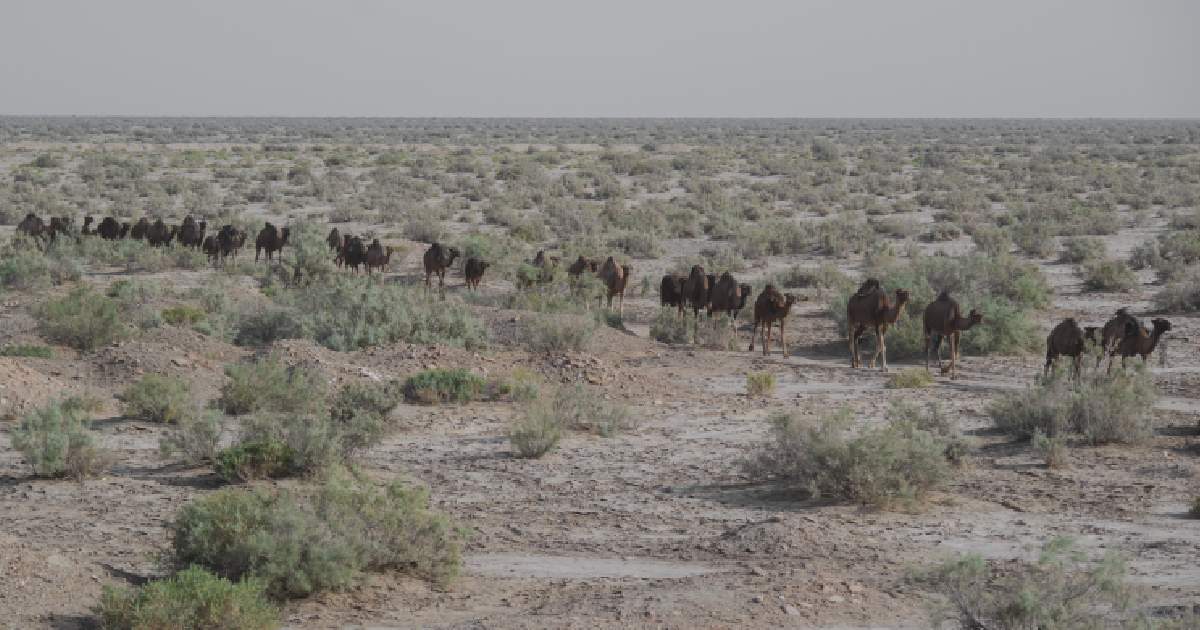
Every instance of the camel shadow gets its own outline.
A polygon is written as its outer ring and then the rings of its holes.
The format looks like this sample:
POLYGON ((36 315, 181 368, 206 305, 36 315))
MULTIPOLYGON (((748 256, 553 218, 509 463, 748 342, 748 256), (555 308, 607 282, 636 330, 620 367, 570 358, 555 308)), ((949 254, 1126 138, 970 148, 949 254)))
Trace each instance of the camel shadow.
POLYGON ((798 489, 784 487, 778 484, 762 483, 732 483, 730 484, 704 484, 671 488, 670 494, 676 497, 706 500, 733 508, 755 508, 794 513, 813 511, 820 508, 839 504, 834 500, 811 498, 808 493, 798 489))

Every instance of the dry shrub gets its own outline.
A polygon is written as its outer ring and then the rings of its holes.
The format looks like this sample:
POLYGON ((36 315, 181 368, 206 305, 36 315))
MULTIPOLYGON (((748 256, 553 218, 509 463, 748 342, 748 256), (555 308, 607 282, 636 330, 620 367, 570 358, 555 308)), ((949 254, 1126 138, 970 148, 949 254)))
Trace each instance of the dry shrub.
POLYGON ((776 376, 772 373, 765 370, 760 372, 750 372, 746 374, 746 385, 747 395, 754 397, 765 396, 772 394, 776 386, 776 376))
POLYGON ((109 454, 95 444, 95 438, 91 429, 87 402, 83 399, 71 397, 30 412, 11 433, 11 441, 13 448, 20 452, 32 468, 34 475, 41 477, 71 477, 81 482, 88 477, 98 474, 109 465, 109 454))
POLYGON ((1067 376, 1067 370, 1059 368, 1024 391, 1009 393, 996 399, 989 408, 989 414, 997 427, 1016 438, 1029 439, 1037 432, 1053 438, 1067 431, 1079 434, 1090 444, 1143 442, 1153 434, 1153 406, 1157 391, 1150 374, 1140 366, 1130 372, 1117 372, 1111 375, 1095 373, 1086 376, 1076 385, 1067 376))
POLYGON ((126 416, 146 421, 170 424, 177 422, 191 411, 192 403, 188 383, 183 378, 156 374, 148 374, 125 389, 119 397, 126 416))
POLYGON ((885 387, 893 389, 922 388, 931 386, 934 382, 933 378, 928 371, 922 368, 906 368, 890 375, 885 387))

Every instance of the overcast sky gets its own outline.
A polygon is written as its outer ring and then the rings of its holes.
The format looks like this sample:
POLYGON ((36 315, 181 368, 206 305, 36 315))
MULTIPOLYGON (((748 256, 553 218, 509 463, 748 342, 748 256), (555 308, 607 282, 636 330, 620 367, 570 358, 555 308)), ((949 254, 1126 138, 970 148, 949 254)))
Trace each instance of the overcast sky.
POLYGON ((59 114, 326 116, 721 116, 850 117, 873 116, 1104 116, 1200 116, 1200 0, 883 0, 879 1, 731 0, 548 0, 328 1, 0 0, 0 114, 59 114))

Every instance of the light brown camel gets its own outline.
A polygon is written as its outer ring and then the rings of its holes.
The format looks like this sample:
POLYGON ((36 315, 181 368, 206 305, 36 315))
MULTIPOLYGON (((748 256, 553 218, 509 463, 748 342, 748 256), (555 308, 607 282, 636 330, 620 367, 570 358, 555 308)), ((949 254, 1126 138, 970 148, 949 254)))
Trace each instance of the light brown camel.
MULTIPOLYGON (((1122 358, 1122 370, 1126 365, 1126 359, 1132 356, 1140 356, 1144 364, 1149 355, 1155 350, 1163 334, 1171 330, 1172 326, 1168 320, 1156 317, 1152 322, 1153 330, 1149 331, 1140 327, 1136 334, 1125 336, 1117 345, 1113 351, 1114 355, 1119 353, 1122 358)), ((1111 372, 1112 364, 1110 359, 1108 371, 1111 372)))
POLYGON ((612 256, 609 256, 600 267, 596 274, 606 288, 607 308, 611 309, 614 296, 618 298, 618 312, 623 314, 623 298, 632 270, 630 266, 617 264, 612 256))
POLYGON ((1095 332, 1098 327, 1091 327, 1081 328, 1074 318, 1066 318, 1052 329, 1047 338, 1046 362, 1044 368, 1044 374, 1048 374, 1059 356, 1072 356, 1072 376, 1077 379, 1081 376, 1082 368, 1082 362, 1088 341, 1096 343, 1095 332))
POLYGON ((792 294, 781 294, 773 285, 768 284, 759 295, 754 306, 754 321, 751 333, 749 351, 754 351, 754 336, 761 328, 763 354, 767 355, 769 351, 771 332, 774 322, 778 321, 780 328, 780 342, 783 355, 787 357, 787 349, 784 331, 784 324, 790 310, 797 300, 796 296, 792 294))
POLYGON ((927 373, 929 369, 929 356, 931 347, 938 355, 938 366, 942 373, 949 373, 952 380, 956 378, 956 365, 959 354, 961 333, 982 322, 984 316, 973 308, 967 317, 962 317, 960 307, 947 291, 943 291, 926 308, 923 315, 924 346, 926 360, 925 365, 927 373), (950 348, 950 365, 943 368, 940 350, 943 338, 948 341, 950 348))
POLYGON ((877 279, 867 279, 847 302, 847 324, 852 367, 859 368, 863 365, 859 356, 859 342, 868 327, 874 330, 876 342, 876 351, 867 365, 873 369, 876 359, 881 358, 881 371, 887 372, 885 335, 888 327, 898 321, 910 296, 909 291, 902 289, 896 289, 896 297, 893 303, 877 279))

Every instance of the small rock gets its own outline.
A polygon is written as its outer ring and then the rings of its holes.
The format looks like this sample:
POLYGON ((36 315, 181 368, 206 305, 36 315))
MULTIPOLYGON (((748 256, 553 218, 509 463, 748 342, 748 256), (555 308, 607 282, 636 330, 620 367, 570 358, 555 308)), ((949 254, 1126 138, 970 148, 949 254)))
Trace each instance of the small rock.
POLYGON ((834 595, 827 598, 827 601, 831 603, 841 603, 845 601, 845 598, 839 595, 834 595))
POLYGON ((788 615, 799 615, 801 611, 794 606, 790 604, 784 604, 782 607, 783 612, 788 615))
POLYGON ((760 604, 763 603, 764 599, 761 595, 756 595, 751 598, 752 603, 760 604))

